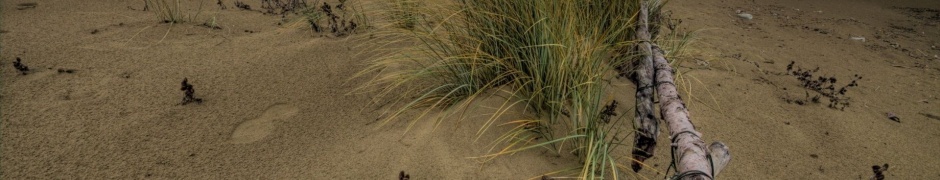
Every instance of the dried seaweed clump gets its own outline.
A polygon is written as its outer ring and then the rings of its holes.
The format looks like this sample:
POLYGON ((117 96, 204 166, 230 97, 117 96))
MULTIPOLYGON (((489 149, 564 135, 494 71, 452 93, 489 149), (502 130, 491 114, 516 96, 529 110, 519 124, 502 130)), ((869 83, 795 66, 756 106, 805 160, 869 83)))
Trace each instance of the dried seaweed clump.
MULTIPOLYGON (((791 62, 787 67, 787 73, 796 77, 801 82, 801 86, 809 90, 815 91, 820 94, 812 97, 811 101, 815 103, 819 103, 820 95, 829 99, 828 108, 843 110, 850 105, 850 98, 846 96, 848 89, 849 88, 858 86, 858 80, 862 80, 862 76, 855 74, 852 79, 851 82, 843 86, 837 88, 837 81, 836 77, 817 76, 813 75, 819 71, 819 67, 812 69, 803 69, 800 67, 794 67, 795 62, 791 62)), ((797 103, 801 105, 806 102, 795 101, 797 103)))
POLYGON ((188 83, 188 79, 186 78, 185 77, 181 84, 182 86, 180 91, 184 91, 185 95, 183 98, 182 102, 179 104, 184 105, 191 103, 200 103, 204 101, 200 98, 196 98, 194 95, 194 89, 192 85, 188 83))
POLYGON ((13 64, 14 68, 18 70, 22 75, 26 75, 30 70, 29 67, 22 63, 22 62, 21 58, 17 57, 13 64))

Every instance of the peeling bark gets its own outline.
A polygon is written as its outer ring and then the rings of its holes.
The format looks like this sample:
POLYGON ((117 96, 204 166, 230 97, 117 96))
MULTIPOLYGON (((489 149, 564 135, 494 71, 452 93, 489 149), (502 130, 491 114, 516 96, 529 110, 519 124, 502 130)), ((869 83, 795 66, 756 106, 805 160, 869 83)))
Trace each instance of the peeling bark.
POLYGON ((706 150, 705 143, 701 138, 702 134, 696 131, 689 117, 688 111, 684 103, 678 93, 674 82, 673 69, 668 63, 659 47, 654 45, 652 46, 655 71, 657 94, 659 95, 661 116, 666 122, 672 142, 673 154, 673 161, 676 165, 678 173, 676 178, 685 180, 698 179, 713 179, 727 164, 731 158, 728 148, 722 142, 714 142, 706 150))
POLYGON ((638 25, 636 31, 636 39, 640 41, 636 47, 636 52, 640 53, 640 58, 636 61, 634 75, 634 81, 637 85, 636 94, 636 112, 634 122, 634 127, 636 130, 634 148, 632 152, 632 156, 635 161, 631 165, 633 170, 637 172, 642 169, 641 163, 652 156, 655 151, 656 143, 656 138, 658 135, 658 122, 653 113, 653 78, 654 74, 652 50, 652 46, 650 41, 651 37, 649 30, 649 15, 647 3, 642 3, 638 19, 638 25))

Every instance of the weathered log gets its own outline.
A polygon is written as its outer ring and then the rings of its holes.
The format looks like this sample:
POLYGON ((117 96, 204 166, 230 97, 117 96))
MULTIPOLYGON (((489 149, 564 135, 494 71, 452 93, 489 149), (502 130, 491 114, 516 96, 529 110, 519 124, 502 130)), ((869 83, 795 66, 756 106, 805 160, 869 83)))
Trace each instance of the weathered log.
POLYGON ((682 179, 686 180, 697 179, 712 179, 729 163, 731 156, 727 147, 722 142, 713 142, 707 150, 704 142, 701 138, 701 133, 697 132, 689 117, 688 111, 677 91, 673 75, 674 71, 665 58, 661 49, 654 44, 652 47, 656 81, 657 94, 659 95, 661 116, 667 124, 672 142, 673 160, 676 166, 678 172, 675 179, 682 179))
POLYGON ((644 2, 641 6, 639 14, 635 37, 639 42, 635 50, 641 55, 635 63, 635 68, 633 78, 637 87, 635 96, 636 100, 634 127, 636 131, 635 138, 634 148, 632 152, 633 161, 631 167, 637 173, 642 167, 641 163, 647 159, 653 156, 656 145, 656 137, 658 137, 658 122, 653 113, 653 79, 654 73, 652 52, 650 40, 651 36, 649 30, 649 4, 644 2))

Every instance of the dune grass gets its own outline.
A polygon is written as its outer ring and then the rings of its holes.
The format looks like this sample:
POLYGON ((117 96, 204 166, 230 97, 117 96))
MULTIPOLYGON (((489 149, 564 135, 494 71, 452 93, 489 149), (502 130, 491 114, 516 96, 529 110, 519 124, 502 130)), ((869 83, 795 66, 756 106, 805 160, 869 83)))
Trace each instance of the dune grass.
POLYGON ((635 17, 642 1, 527 1, 505 0, 466 0, 444 3, 433 7, 411 4, 406 0, 394 0, 391 11, 387 30, 376 33, 380 38, 371 40, 381 47, 378 54, 366 69, 355 76, 375 75, 361 90, 374 90, 378 98, 391 98, 393 102, 401 102, 401 106, 387 114, 385 122, 393 120, 410 110, 422 110, 418 117, 410 122, 409 128, 433 110, 450 110, 436 119, 438 124, 447 117, 458 116, 476 100, 505 94, 505 101, 477 132, 478 139, 494 125, 510 125, 512 130, 502 133, 489 147, 491 153, 478 157, 485 162, 499 156, 536 148, 549 148, 560 154, 572 154, 581 160, 582 166, 566 171, 554 172, 588 178, 622 177, 630 168, 622 164, 632 162, 629 157, 612 153, 625 145, 624 140, 633 133, 630 121, 615 120, 605 123, 601 108, 610 101, 605 93, 610 79, 614 78, 613 65, 624 64, 634 57, 618 55, 634 44, 635 17), (495 121, 514 107, 533 117, 505 122, 495 121), (411 43, 417 44, 405 49, 397 47, 411 43))
POLYGON ((186 6, 181 5, 181 0, 144 0, 145 4, 149 11, 152 11, 160 22, 167 23, 172 23, 191 22, 195 20, 201 14, 202 10, 203 2, 200 2, 198 9, 193 12, 187 12, 186 6))
POLYGON ((413 29, 421 18, 420 9, 418 9, 422 6, 421 1, 415 0, 393 0, 391 4, 393 8, 391 8, 389 15, 391 19, 394 19, 395 25, 400 28, 409 29, 413 29))

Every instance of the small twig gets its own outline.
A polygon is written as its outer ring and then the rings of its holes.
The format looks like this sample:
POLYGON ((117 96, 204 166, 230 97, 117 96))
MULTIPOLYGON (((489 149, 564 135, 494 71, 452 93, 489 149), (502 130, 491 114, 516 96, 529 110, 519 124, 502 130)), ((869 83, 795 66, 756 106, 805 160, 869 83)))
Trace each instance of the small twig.
POLYGON ((16 5, 19 6, 15 9, 19 10, 23 10, 36 8, 38 5, 38 3, 32 2, 28 2, 26 3, 21 3, 16 5))

